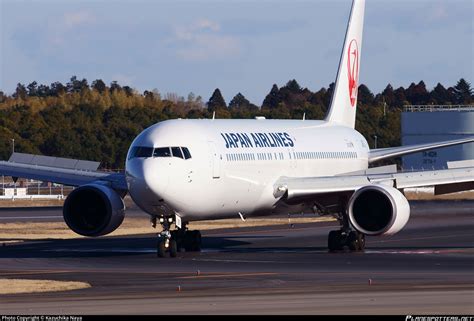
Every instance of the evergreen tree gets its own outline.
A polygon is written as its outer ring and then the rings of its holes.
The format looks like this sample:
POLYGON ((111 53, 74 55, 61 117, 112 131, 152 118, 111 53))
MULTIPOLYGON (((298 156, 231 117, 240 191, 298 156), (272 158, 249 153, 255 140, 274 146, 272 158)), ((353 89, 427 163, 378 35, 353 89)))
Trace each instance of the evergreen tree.
POLYGON ((361 84, 358 89, 358 103, 364 104, 367 105, 372 105, 374 100, 374 96, 373 94, 366 85, 362 84, 361 84))
POLYGON ((291 92, 297 94, 301 92, 302 90, 301 86, 298 83, 295 79, 291 80, 284 86, 291 92))
POLYGON ((67 91, 67 87, 65 86, 60 82, 55 82, 51 84, 51 95, 55 96, 59 96, 65 94, 67 91))
POLYGON ((72 93, 80 93, 84 90, 89 89, 88 83, 86 79, 78 80, 76 76, 72 76, 69 82, 66 84, 67 92, 72 93))
POLYGON ((196 98, 195 94, 192 92, 191 91, 188 95, 187 100, 187 102, 192 103, 194 103, 196 98))
POLYGON ((223 110, 227 109, 227 106, 225 101, 219 89, 220 88, 216 88, 209 100, 207 104, 207 107, 209 112, 213 112, 219 110, 223 110))
POLYGON ((17 98, 26 99, 27 95, 27 91, 25 85, 18 83, 14 94, 14 98, 17 98))
POLYGON ((122 88, 125 93, 128 97, 132 97, 133 95, 133 89, 131 87, 127 86, 123 86, 122 88))
MULTIPOLYGON (((396 99, 395 95, 394 90, 391 84, 388 84, 381 94, 382 98, 381 96, 382 103, 385 102, 387 106, 391 107, 392 106, 395 104, 396 99)), ((380 98, 377 100, 380 101, 380 98)))
POLYGON ((91 87, 96 90, 100 93, 104 93, 107 88, 106 84, 101 79, 97 79, 92 82, 91 87))
POLYGON ((281 99, 285 104, 286 108, 291 109, 289 110, 301 109, 302 105, 303 107, 309 98, 310 98, 311 94, 307 89, 302 89, 295 79, 288 82, 285 86, 280 89, 279 94, 281 99))
POLYGON ((325 112, 327 108, 324 105, 324 104, 326 93, 327 92, 326 88, 321 88, 320 90, 316 92, 311 94, 308 100, 311 104, 316 105, 320 105, 318 106, 323 107, 324 111, 325 112))
POLYGON ((265 98, 263 102, 262 107, 264 109, 275 109, 281 101, 278 85, 274 84, 273 85, 270 92, 265 98))
POLYGON ((409 104, 409 103, 406 96, 404 87, 399 87, 394 91, 395 97, 395 105, 400 108, 404 106, 403 105, 409 104))
POLYGON ((324 103, 326 110, 329 108, 331 101, 335 88, 335 84, 333 81, 329 86, 326 92, 325 91, 324 103))
POLYGON ((121 91, 122 89, 122 88, 118 83, 117 81, 112 81, 110 85, 110 90, 112 93, 116 91, 121 91))
POLYGON ((431 100, 436 104, 446 104, 450 99, 450 94, 448 90, 442 85, 439 82, 435 87, 430 93, 431 100))
POLYGON ((423 105, 428 103, 429 98, 429 94, 423 81, 421 81, 417 84, 411 83, 411 85, 406 90, 406 97, 409 102, 414 105, 423 105))
POLYGON ((454 87, 454 91, 455 99, 457 104, 469 104, 474 101, 473 92, 472 87, 471 89, 471 84, 466 81, 465 79, 461 78, 454 87))
POLYGON ((33 97, 38 95, 38 83, 35 81, 34 81, 27 86, 28 92, 28 96, 33 97))
POLYGON ((230 109, 238 109, 249 108, 251 104, 249 100, 247 100, 240 92, 230 101, 229 106, 230 109))
POLYGON ((50 95, 50 90, 49 86, 41 84, 40 86, 39 84, 37 91, 37 95, 40 97, 46 97, 50 95))

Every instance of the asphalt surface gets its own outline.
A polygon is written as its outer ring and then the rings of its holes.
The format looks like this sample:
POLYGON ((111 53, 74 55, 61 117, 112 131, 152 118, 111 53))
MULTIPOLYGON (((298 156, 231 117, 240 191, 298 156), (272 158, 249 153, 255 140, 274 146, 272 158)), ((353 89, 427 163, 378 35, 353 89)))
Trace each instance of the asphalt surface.
MULTIPOLYGON (((29 207, 0 207, 0 223, 27 222, 54 222, 63 221, 62 207, 52 206, 45 206, 43 207, 35 207, 37 208, 29 207)), ((127 209, 127 217, 133 217, 137 216, 142 217, 147 217, 145 213, 133 205, 132 207, 127 209)))
MULTIPOLYGON (((18 278, 64 280, 89 282, 93 287, 87 289, 54 293, 7 295, 0 296, 0 314, 227 314, 463 314, 474 314, 474 202, 418 202, 413 205, 413 214, 406 228, 394 237, 368 237, 365 253, 328 253, 326 247, 328 231, 336 228, 335 223, 298 224, 293 227, 287 226, 246 228, 227 230, 203 231, 203 251, 199 253, 179 253, 178 258, 157 258, 155 252, 156 239, 152 236, 106 237, 93 239, 43 240, 12 244, 0 248, 0 278, 18 278)), ((0 211, 0 215, 18 216, 17 220, 46 213, 32 210, 15 213, 0 211)))

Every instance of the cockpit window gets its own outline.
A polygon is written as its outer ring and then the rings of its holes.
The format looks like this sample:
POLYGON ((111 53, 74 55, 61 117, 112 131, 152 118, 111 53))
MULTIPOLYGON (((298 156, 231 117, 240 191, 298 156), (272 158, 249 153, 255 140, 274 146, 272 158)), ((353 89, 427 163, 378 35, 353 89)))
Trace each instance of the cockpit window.
POLYGON ((149 147, 138 146, 134 146, 130 152, 129 159, 139 157, 137 158, 142 158, 151 157, 153 153, 153 148, 149 147))
POLYGON ((182 153, 180 147, 171 147, 173 157, 184 158, 182 153))
POLYGON ((181 148, 184 155, 185 160, 186 159, 190 159, 191 157, 191 155, 188 149, 189 148, 183 147, 181 148))
POLYGON ((161 147, 159 148, 155 148, 153 154, 154 157, 171 157, 170 147, 161 147))
POLYGON ((187 147, 159 147, 155 148, 140 146, 136 146, 131 149, 128 159, 137 158, 160 157, 175 157, 183 159, 190 159, 191 155, 187 147))
POLYGON ((161 147, 155 148, 140 146, 136 146, 131 149, 128 159, 137 158, 160 157, 175 157, 183 159, 190 159, 191 155, 187 147, 161 147))

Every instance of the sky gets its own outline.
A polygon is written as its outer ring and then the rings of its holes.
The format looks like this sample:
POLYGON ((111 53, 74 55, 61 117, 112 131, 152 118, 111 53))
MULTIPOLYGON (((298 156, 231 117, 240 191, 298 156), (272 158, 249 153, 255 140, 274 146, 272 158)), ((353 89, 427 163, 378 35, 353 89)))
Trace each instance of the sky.
MULTIPOLYGON (((207 101, 215 88, 219 88, 228 103, 238 91, 259 106, 275 82, 280 87, 295 78, 302 87, 315 91, 328 86, 335 79, 351 4, 351 0, 276 0, 272 1, 216 0, 173 1, 91 0, 0 0, 0 89, 9 94, 14 92, 17 83, 28 84, 33 81, 46 84, 58 81, 65 83, 74 75, 88 80, 101 79, 108 83, 114 80, 142 91, 156 89, 163 94, 170 92, 186 97, 191 91, 207 101)), ((374 93, 382 91, 389 82, 394 88, 423 80, 430 89, 440 82, 448 88, 462 78, 472 83, 474 79, 474 0, 367 0, 361 59, 360 83, 366 84, 374 93)))

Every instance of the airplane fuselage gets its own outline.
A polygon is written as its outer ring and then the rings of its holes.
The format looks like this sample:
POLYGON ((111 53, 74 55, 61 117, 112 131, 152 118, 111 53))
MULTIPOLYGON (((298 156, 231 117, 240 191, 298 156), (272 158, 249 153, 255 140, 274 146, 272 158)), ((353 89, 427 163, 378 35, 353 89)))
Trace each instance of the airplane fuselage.
POLYGON ((143 210, 151 215, 171 215, 176 213, 186 221, 231 217, 246 216, 267 215, 278 211, 278 202, 274 195, 276 181, 282 177, 316 177, 329 176, 367 169, 369 148, 364 137, 356 130, 343 126, 339 126, 323 121, 301 120, 214 120, 202 119, 200 120, 171 120, 158 123, 148 128, 138 135, 131 145, 126 161, 126 175, 131 197, 143 210))

